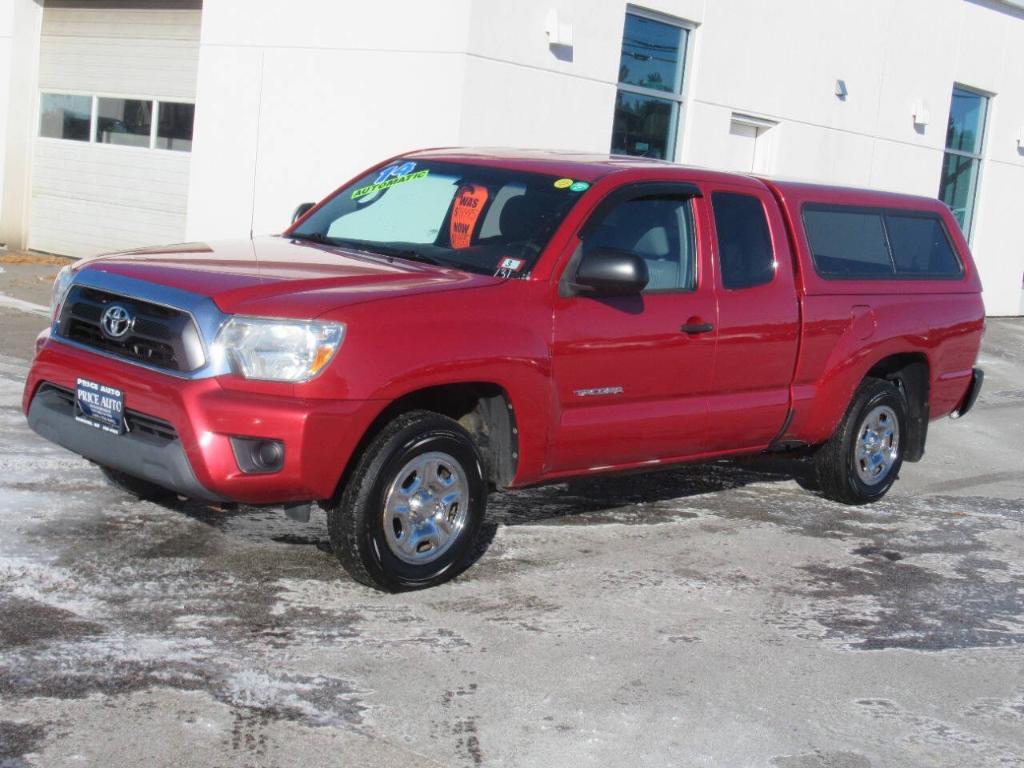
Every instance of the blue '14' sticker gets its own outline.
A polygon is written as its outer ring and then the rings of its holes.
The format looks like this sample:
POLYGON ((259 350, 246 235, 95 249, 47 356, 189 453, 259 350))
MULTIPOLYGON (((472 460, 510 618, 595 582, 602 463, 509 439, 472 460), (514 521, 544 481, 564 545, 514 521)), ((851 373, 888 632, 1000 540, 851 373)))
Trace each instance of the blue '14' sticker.
POLYGON ((381 170, 373 183, 378 184, 383 182, 391 178, 395 178, 405 176, 413 172, 417 164, 411 160, 404 163, 389 166, 381 170))

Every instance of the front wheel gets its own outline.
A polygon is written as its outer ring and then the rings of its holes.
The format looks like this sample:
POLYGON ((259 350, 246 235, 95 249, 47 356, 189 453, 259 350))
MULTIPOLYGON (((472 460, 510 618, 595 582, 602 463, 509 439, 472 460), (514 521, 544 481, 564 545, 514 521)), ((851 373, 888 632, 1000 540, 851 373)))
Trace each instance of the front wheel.
POLYGON ((821 492, 826 498, 846 504, 858 505, 872 502, 882 498, 896 480, 903 461, 907 419, 907 404, 903 394, 892 382, 868 377, 859 387, 843 420, 829 441, 822 446, 815 455, 815 469, 821 492))
POLYGON ((398 417, 382 430, 360 457, 338 503, 328 509, 328 526, 332 547, 337 558, 355 580, 377 589, 393 592, 425 588, 450 580, 470 563, 484 514, 487 492, 482 459, 470 435, 455 421, 434 412, 418 411, 398 417))

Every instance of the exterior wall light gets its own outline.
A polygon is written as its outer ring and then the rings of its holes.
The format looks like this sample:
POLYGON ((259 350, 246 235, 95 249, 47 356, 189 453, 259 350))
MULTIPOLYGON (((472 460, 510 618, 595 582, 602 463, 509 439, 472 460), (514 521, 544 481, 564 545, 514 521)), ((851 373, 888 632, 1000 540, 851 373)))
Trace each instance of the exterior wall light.
POLYGON ((572 24, 561 20, 556 9, 551 9, 548 13, 545 22, 545 33, 547 36, 549 46, 556 47, 573 48, 573 28, 572 24))
POLYGON ((837 79, 835 82, 835 96, 841 100, 845 101, 848 95, 848 89, 845 80, 841 79, 837 79))
POLYGON ((914 125, 922 127, 927 126, 930 120, 930 114, 925 103, 921 100, 917 100, 912 107, 912 112, 914 125))

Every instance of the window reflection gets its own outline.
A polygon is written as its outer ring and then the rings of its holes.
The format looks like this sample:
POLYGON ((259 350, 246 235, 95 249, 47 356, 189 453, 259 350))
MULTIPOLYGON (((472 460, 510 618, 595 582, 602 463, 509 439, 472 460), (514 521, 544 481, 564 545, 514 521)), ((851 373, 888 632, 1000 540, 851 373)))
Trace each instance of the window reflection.
POLYGON ((683 27, 642 14, 630 12, 626 14, 620 58, 619 85, 616 95, 611 153, 674 159, 677 128, 682 98, 683 71, 688 33, 683 27))
POLYGON ((97 103, 97 125, 96 142, 141 147, 149 147, 152 122, 152 102, 148 101, 114 98, 98 98, 97 103))
POLYGON ((91 96, 52 94, 42 94, 40 101, 40 137, 55 138, 79 141, 89 141, 90 135, 92 100, 91 96))
POLYGON ((186 103, 159 102, 159 118, 156 142, 156 148, 184 151, 191 151, 195 105, 186 103))

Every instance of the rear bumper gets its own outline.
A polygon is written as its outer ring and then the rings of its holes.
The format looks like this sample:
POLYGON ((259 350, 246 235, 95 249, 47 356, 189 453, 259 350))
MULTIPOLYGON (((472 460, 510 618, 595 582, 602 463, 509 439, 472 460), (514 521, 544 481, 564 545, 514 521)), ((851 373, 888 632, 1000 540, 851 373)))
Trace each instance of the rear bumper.
POLYGON ((980 393, 984 379, 984 371, 979 368, 974 368, 972 372, 972 376, 966 392, 955 410, 950 414, 952 418, 959 418, 967 414, 973 407, 980 393))
POLYGON ((255 382, 250 390, 243 380, 222 381, 219 377, 183 380, 49 340, 41 344, 26 384, 22 405, 30 425, 38 434, 91 460, 170 489, 188 497, 206 500, 266 504, 327 499, 334 494, 343 470, 381 407, 376 401, 341 401, 295 397, 296 387, 255 382), (126 416, 163 422, 170 428, 158 434, 146 429, 131 429, 123 435, 110 434, 74 420, 73 398, 44 383, 73 393, 78 375, 124 390, 126 416), (264 438, 284 442, 284 462, 279 472, 250 474, 242 470, 231 446, 231 437, 264 438))

